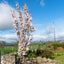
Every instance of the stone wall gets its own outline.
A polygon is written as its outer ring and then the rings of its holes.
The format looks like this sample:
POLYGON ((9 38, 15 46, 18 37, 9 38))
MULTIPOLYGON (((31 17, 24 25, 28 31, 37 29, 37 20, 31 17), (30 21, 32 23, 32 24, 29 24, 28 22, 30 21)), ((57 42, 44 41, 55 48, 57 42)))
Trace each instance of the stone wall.
POLYGON ((15 58, 15 54, 14 54, 10 53, 12 54, 7 54, 2 56, 1 59, 1 64, 55 64, 57 62, 60 64, 60 62, 64 62, 64 60, 54 60, 47 58, 43 57, 45 58, 40 57, 34 58, 22 58, 24 59, 16 58, 18 59, 15 58), (14 62, 16 62, 17 60, 17 63, 14 62), (16 59, 16 61, 14 60, 16 59))
POLYGON ((53 60, 52 60, 48 58, 48 59, 44 57, 45 58, 38 57, 36 58, 25 58, 25 60, 22 60, 20 64, 55 64, 57 62, 53 60))
POLYGON ((1 56, 1 64, 15 64, 15 55, 11 53, 12 54, 8 54, 1 56))

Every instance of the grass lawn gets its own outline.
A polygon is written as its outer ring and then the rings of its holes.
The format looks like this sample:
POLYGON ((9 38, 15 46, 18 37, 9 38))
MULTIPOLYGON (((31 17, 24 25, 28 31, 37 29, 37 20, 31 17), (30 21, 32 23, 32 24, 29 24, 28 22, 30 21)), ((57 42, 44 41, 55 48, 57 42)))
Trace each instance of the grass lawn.
POLYGON ((54 59, 57 60, 64 60, 64 55, 60 56, 58 56, 54 59))

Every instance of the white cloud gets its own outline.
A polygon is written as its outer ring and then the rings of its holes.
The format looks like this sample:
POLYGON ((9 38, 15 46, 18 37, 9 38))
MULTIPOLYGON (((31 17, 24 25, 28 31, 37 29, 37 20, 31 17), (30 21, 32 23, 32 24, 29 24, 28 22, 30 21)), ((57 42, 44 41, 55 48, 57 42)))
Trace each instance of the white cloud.
POLYGON ((33 41, 45 41, 47 37, 48 36, 42 35, 34 35, 33 37, 33 41))
MULTIPOLYGON (((48 34, 50 35, 47 34, 47 30, 43 32, 35 35, 33 35, 33 41, 54 41, 54 33, 52 32, 48 34)), ((17 37, 14 33, 14 35, 9 34, 11 35, 5 34, 7 35, 4 35, 0 36, 0 40, 3 41, 1 40, 8 42, 8 43, 15 42, 16 42, 18 38, 17 37)), ((59 40, 64 40, 64 31, 57 31, 56 34, 56 38, 57 42, 59 40)), ((49 27, 49 26, 48 25, 48 27, 49 27)), ((52 30, 51 29, 51 31, 52 31, 52 30)), ((49 32, 49 31, 48 30, 48 32, 49 32)))
POLYGON ((17 11, 9 5, 6 3, 0 3, 0 29, 8 29, 13 28, 13 19, 11 15, 11 10, 15 10, 17 14, 17 11))
POLYGON ((0 41, 4 41, 9 43, 13 43, 17 41, 17 36, 15 35, 6 35, 8 34, 0 36, 0 41))
MULTIPOLYGON (((45 32, 41 32, 37 35, 32 36, 34 37, 33 41, 54 41, 54 36, 53 27, 51 26, 47 26, 49 27, 45 27, 47 28, 43 31, 45 32)), ((56 29, 55 31, 56 41, 60 40, 64 40, 64 31, 62 27, 64 26, 61 27, 61 26, 57 28, 56 29), (61 28, 61 30, 58 29, 61 28)))
POLYGON ((43 31, 38 34, 39 35, 34 35, 33 37, 33 41, 53 41, 53 32, 52 28, 54 27, 48 27, 50 26, 46 27, 46 29, 45 29, 43 33, 43 31))
POLYGON ((45 6, 44 0, 41 0, 40 3, 40 5, 45 6))

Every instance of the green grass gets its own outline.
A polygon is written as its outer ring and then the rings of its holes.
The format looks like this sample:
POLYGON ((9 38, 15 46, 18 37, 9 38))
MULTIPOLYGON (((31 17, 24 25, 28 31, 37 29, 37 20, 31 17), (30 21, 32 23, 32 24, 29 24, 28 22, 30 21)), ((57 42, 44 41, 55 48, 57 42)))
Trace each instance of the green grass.
MULTIPOLYGON (((33 46, 29 46, 29 50, 31 50, 38 49, 40 47, 38 45, 31 45, 33 46)), ((44 48, 45 46, 44 44, 42 47, 41 45, 40 48, 44 48)))
POLYGON ((55 49, 55 53, 62 53, 62 51, 56 50, 55 49))
POLYGON ((4 55, 10 53, 19 51, 18 50, 18 48, 11 47, 8 47, 4 48, 0 48, 1 52, 1 55, 4 55))
POLYGON ((55 60, 64 60, 64 55, 60 56, 55 57, 55 60))
MULTIPOLYGON (((1 53, 1 55, 9 54, 10 53, 19 51, 18 50, 18 48, 16 48, 13 46, 7 46, 9 47, 1 48, 0 47, 1 53)), ((39 48, 38 45, 31 45, 33 46, 29 46, 29 50, 39 49, 37 48, 39 48)), ((40 48, 43 48, 45 47, 45 45, 41 45, 43 46, 40 46, 40 48)))
POLYGON ((58 64, 64 64, 64 62, 59 62, 61 63, 55 63, 58 64))

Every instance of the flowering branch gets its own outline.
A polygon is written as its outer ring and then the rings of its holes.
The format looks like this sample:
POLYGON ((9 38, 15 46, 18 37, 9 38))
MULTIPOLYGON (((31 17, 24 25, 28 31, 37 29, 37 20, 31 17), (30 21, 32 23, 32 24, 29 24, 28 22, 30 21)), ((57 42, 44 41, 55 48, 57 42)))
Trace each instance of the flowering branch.
POLYGON ((32 17, 33 16, 28 14, 28 9, 26 4, 24 2, 24 7, 25 19, 25 23, 23 23, 22 13, 18 4, 18 2, 16 5, 19 13, 19 17, 20 23, 18 22, 16 16, 15 17, 15 13, 16 12, 12 11, 12 15, 14 23, 15 24, 13 24, 16 30, 16 34, 19 40, 18 47, 18 54, 19 56, 24 55, 26 55, 26 51, 30 50, 29 49, 28 47, 30 43, 33 38, 33 33, 31 32, 35 31, 34 27, 31 25, 32 17), (18 29, 20 28, 20 30, 18 29), (19 26, 20 24, 20 27, 19 26))

